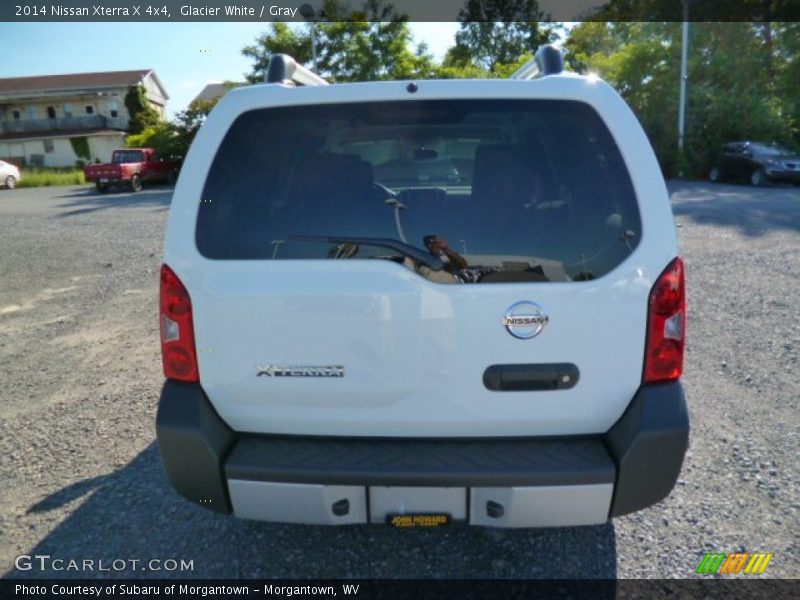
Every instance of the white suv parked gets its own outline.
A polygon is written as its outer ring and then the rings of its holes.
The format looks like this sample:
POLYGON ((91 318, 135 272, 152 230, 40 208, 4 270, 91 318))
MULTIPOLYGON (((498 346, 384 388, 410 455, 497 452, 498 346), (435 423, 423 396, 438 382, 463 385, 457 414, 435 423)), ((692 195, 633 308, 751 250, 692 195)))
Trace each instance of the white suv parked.
POLYGON ((598 524, 655 503, 667 495, 677 479, 687 445, 689 424, 681 382, 685 321, 684 276, 665 184, 651 146, 631 110, 614 90, 601 80, 561 72, 559 52, 549 46, 536 55, 545 76, 536 79, 391 82, 328 85, 286 57, 273 57, 267 84, 231 90, 210 114, 188 154, 172 200, 161 280, 161 333, 165 382, 157 418, 157 433, 166 473, 177 491, 200 506, 246 518, 317 524, 389 523, 398 526, 437 525, 454 521, 476 525, 522 527, 598 524))

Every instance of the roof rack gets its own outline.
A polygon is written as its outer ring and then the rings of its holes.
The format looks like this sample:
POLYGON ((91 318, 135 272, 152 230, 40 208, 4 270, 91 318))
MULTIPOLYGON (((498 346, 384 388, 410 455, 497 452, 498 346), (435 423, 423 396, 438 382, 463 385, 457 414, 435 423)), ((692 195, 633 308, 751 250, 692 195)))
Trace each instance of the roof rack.
POLYGON ((275 54, 270 56, 265 82, 268 83, 280 83, 293 86, 323 86, 330 85, 328 81, 316 74, 299 63, 292 57, 286 54, 275 54))
POLYGON ((543 76, 559 74, 564 70, 563 56, 560 48, 554 45, 546 45, 539 48, 534 57, 509 76, 510 79, 521 80, 529 80, 539 76, 543 76))

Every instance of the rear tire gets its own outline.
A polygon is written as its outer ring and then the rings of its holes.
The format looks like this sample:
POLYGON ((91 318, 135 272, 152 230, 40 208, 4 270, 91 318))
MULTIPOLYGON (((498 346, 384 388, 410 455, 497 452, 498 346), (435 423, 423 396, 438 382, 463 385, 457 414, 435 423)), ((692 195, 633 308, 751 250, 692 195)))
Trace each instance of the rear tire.
POLYGON ((96 182, 95 187, 96 185, 96 191, 99 193, 107 193, 109 188, 108 184, 101 184, 100 182, 96 182))
POLYGON ((758 168, 751 174, 750 181, 753 186, 758 187, 764 186, 766 183, 766 174, 763 168, 758 168))
POLYGON ((713 183, 718 183, 720 180, 720 171, 718 167, 713 167, 710 172, 709 175, 709 180, 713 183))
POLYGON ((13 175, 9 175, 4 179, 5 187, 8 189, 14 189, 16 186, 17 181, 15 177, 13 175))
POLYGON ((133 175, 130 182, 130 187, 133 192, 138 192, 142 190, 142 181, 140 175, 133 175))

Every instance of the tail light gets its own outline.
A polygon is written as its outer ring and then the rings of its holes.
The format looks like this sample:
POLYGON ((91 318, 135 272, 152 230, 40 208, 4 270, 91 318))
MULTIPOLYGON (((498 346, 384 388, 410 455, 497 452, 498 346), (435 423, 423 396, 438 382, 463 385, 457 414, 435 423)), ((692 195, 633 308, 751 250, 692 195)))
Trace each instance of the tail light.
POLYGON ((648 325, 643 378, 644 384, 677 379, 681 376, 683 369, 686 322, 686 310, 684 264, 681 258, 675 258, 659 277, 650 292, 648 314, 648 325))
POLYGON ((162 265, 160 283, 160 325, 163 368, 165 376, 170 379, 192 382, 199 382, 199 375, 194 338, 191 301, 187 291, 179 279, 167 265, 162 265))

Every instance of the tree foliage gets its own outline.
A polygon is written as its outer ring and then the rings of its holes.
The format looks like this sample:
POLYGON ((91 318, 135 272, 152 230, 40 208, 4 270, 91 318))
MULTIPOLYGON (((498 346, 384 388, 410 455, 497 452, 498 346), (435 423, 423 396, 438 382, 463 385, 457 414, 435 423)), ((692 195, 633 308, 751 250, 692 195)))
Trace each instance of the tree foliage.
POLYGON ((69 138, 70 143, 74 153, 81 159, 85 161, 91 160, 91 154, 87 136, 80 136, 78 137, 73 137, 69 138))
POLYGON ((333 82, 421 78, 472 78, 505 77, 531 56, 540 45, 554 40, 557 36, 558 24, 546 22, 536 0, 470 0, 460 14, 462 22, 454 44, 440 65, 435 63, 425 44, 412 45, 412 38, 406 17, 397 15, 393 7, 378 0, 367 0, 359 10, 351 11, 342 0, 325 0, 319 15, 327 22, 309 22, 302 31, 282 22, 276 22, 252 44, 243 49, 243 54, 252 60, 252 70, 245 76, 250 83, 264 81, 271 54, 286 53, 307 64, 311 64, 316 46, 316 71, 333 82))
POLYGON ((145 129, 139 133, 129 135, 126 139, 126 146, 135 148, 152 147, 160 154, 167 156, 179 156, 183 155, 182 148, 178 142, 177 138, 178 134, 175 125, 170 122, 164 121, 145 129))
POLYGON ((701 177, 708 173, 723 142, 750 139, 798 145, 800 141, 800 121, 798 113, 800 82, 797 24, 693 23, 690 28, 684 156, 679 156, 677 140, 681 44, 681 23, 607 23, 585 22, 573 28, 566 43, 569 64, 578 71, 597 73, 612 84, 632 107, 648 135, 665 173, 675 175, 682 164, 688 165, 690 175, 701 177))
POLYGON ((266 33, 262 34, 254 43, 246 46, 242 49, 242 54, 253 61, 252 71, 245 76, 249 83, 258 83, 264 81, 269 63, 269 58, 272 54, 285 53, 290 55, 302 63, 310 63, 312 59, 312 48, 311 37, 309 33, 290 28, 286 22, 273 22, 266 33))
POLYGON ((243 54, 253 61, 253 69, 246 76, 251 83, 264 80, 269 62, 269 55, 276 53, 288 53, 303 63, 311 64, 315 46, 317 59, 315 67, 318 73, 334 82, 366 81, 431 77, 435 72, 433 60, 423 43, 411 49, 412 38, 406 17, 397 15, 391 5, 384 5, 378 0, 367 0, 360 10, 350 11, 341 0, 325 0, 321 12, 327 22, 310 22, 304 30, 293 29, 283 22, 272 23, 268 31, 242 50, 243 54))
MULTIPOLYGON (((178 113, 172 121, 161 121, 146 128, 142 131, 128 136, 125 143, 129 147, 152 147, 160 154, 179 157, 185 156, 193 140, 207 116, 218 102, 220 98, 206 100, 193 101, 187 109, 178 113)), ((240 85, 227 81, 224 86, 229 89, 240 85)))
POLYGON ((459 13, 460 28, 456 35, 455 44, 448 53, 444 62, 446 66, 464 67, 471 65, 484 69, 490 73, 495 73, 501 66, 517 62, 521 56, 533 54, 540 45, 549 43, 557 37, 554 24, 545 22, 545 15, 540 11, 537 0, 468 0, 465 7, 459 13))
POLYGON ((144 85, 131 86, 124 99, 124 102, 129 114, 129 131, 134 134, 140 133, 148 128, 157 126, 162 120, 160 114, 151 105, 148 99, 144 85))

